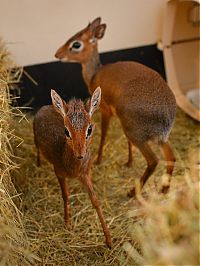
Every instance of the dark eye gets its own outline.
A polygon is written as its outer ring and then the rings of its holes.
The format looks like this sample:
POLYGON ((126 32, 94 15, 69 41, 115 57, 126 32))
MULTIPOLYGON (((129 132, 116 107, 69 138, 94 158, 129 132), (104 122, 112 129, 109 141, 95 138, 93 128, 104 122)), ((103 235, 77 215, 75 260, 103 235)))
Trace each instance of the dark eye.
POLYGON ((83 46, 83 43, 79 41, 74 41, 71 47, 72 50, 77 51, 81 50, 83 46))
POLYGON ((65 130, 65 135, 68 136, 66 137, 71 139, 71 136, 68 129, 66 127, 65 130))
POLYGON ((86 138, 90 137, 92 132, 92 125, 90 125, 87 130, 87 133, 86 138))
POLYGON ((76 49, 79 49, 81 47, 81 43, 77 41, 75 42, 74 42, 72 47, 76 49))

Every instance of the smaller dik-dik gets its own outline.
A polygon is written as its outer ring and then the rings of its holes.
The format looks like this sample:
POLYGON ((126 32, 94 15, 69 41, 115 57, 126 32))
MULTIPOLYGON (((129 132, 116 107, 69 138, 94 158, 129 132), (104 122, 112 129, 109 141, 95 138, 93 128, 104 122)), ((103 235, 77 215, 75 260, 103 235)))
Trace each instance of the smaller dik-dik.
POLYGON ((86 189, 88 193, 93 206, 96 210, 102 226, 106 241, 107 246, 111 248, 111 238, 109 230, 104 219, 100 205, 93 189, 90 173, 91 169, 92 161, 89 149, 94 128, 94 126, 91 121, 91 118, 94 112, 99 106, 101 98, 101 89, 97 88, 94 92, 90 100, 85 104, 80 100, 73 99, 67 103, 53 90, 51 91, 52 105, 42 107, 36 114, 34 120, 33 125, 35 142, 38 154, 38 167, 40 164, 40 152, 54 166, 54 170, 60 184, 64 205, 64 218, 66 227, 70 229, 69 189, 66 180, 66 178, 78 177, 86 189))
MULTIPOLYGON (((82 74, 85 82, 91 94, 97 86, 100 86, 102 91, 101 111, 102 115, 102 133, 98 156, 97 163, 101 163, 103 147, 110 119, 113 115, 117 115, 120 121, 128 141, 129 151, 129 158, 126 166, 131 166, 132 160, 131 144, 135 146, 141 151, 147 162, 147 167, 140 179, 140 186, 142 187, 153 172, 159 161, 147 142, 154 139, 162 148, 167 165, 168 182, 163 183, 162 192, 167 192, 170 185, 170 178, 173 171, 175 159, 173 152, 168 141, 168 137, 172 127, 175 116, 176 108, 176 102, 173 94, 167 84, 159 74, 153 70, 141 64, 131 61, 118 62, 105 65, 101 64, 97 47, 98 42, 104 35, 107 24, 101 24, 101 18, 97 18, 87 26, 72 37, 63 45, 57 51, 55 56, 62 61, 75 61, 81 63, 82 67, 82 74)), ((135 195, 135 187, 130 191, 129 196, 135 195)))

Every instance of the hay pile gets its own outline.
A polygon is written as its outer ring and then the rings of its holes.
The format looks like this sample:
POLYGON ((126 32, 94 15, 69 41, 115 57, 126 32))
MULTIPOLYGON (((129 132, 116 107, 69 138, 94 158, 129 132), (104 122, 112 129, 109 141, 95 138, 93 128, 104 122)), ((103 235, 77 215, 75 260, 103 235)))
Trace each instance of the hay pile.
POLYGON ((21 73, 21 69, 15 69, 11 71, 11 67, 15 67, 12 61, 10 60, 9 55, 2 41, 0 39, 0 265, 28 265, 31 258, 31 256, 27 250, 28 246, 28 240, 23 226, 22 215, 14 202, 16 199, 20 200, 14 187, 10 177, 11 171, 17 167, 16 163, 14 161, 12 150, 10 144, 11 140, 15 138, 14 134, 14 130, 10 125, 12 119, 14 115, 13 111, 10 107, 11 97, 8 91, 17 83, 20 78, 21 73))
POLYGON ((196 164, 196 169, 191 172, 187 171, 184 177, 183 184, 178 187, 176 191, 172 191, 167 197, 163 199, 154 192, 148 200, 149 201, 140 198, 141 207, 138 211, 133 210, 129 211, 129 217, 133 219, 140 216, 141 220, 139 223, 130 225, 129 231, 132 236, 132 240, 137 243, 136 248, 128 242, 126 242, 122 245, 132 260, 134 264, 141 265, 200 265, 199 242, 200 237, 199 224, 199 192, 200 186, 199 182, 200 150, 195 155, 199 159, 198 163, 192 160, 194 167, 196 164))
MULTIPOLYGON (((106 248, 100 224, 95 211, 91 206, 90 200, 78 181, 70 180, 71 195, 72 221, 75 228, 71 231, 65 230, 63 226, 63 204, 58 183, 51 165, 44 161, 40 168, 36 168, 36 151, 33 141, 32 124, 33 116, 27 116, 28 121, 24 120, 20 122, 16 121, 16 133, 25 140, 16 150, 18 156, 23 158, 17 162, 22 165, 15 175, 15 179, 23 196, 21 210, 24 214, 25 227, 31 246, 31 251, 39 257, 41 261, 39 265, 145 265, 169 265, 169 261, 174 265, 184 265, 185 262, 198 264, 198 249, 192 249, 193 243, 197 247, 198 228, 196 226, 198 221, 196 200, 191 197, 192 193, 196 193, 196 186, 197 176, 191 174, 197 162, 189 162, 190 153, 195 151, 199 144, 198 136, 200 132, 197 123, 189 118, 182 112, 178 111, 176 122, 171 135, 171 140, 177 159, 170 192, 167 196, 157 194, 161 184, 161 177, 165 170, 165 165, 158 147, 153 145, 154 149, 160 158, 160 163, 155 173, 148 182, 143 193, 144 198, 139 201, 127 198, 127 192, 134 185, 134 176, 139 176, 146 164, 140 153, 134 149, 134 165, 129 169, 123 166, 127 159, 127 144, 119 123, 116 119, 112 121, 105 149, 103 161, 100 166, 94 166, 92 170, 94 186, 100 201, 105 216, 113 237, 113 246, 111 251, 106 248), (173 256, 172 251, 176 253, 177 249, 179 253, 178 258, 173 256), (155 243, 155 248, 151 248, 151 243, 155 243), (155 230, 161 227, 159 233, 155 230), (194 209, 196 214, 192 215, 194 209), (164 224, 165 220, 170 221, 164 224), (170 238, 171 234, 175 238, 170 238), (166 259, 169 254, 170 258, 166 259), (190 175, 186 175, 189 171, 190 175), (185 222, 181 219, 185 218, 185 222)), ((97 152, 100 135, 100 117, 98 113, 95 118, 96 124, 96 130, 93 140, 92 149, 95 159, 97 152)))

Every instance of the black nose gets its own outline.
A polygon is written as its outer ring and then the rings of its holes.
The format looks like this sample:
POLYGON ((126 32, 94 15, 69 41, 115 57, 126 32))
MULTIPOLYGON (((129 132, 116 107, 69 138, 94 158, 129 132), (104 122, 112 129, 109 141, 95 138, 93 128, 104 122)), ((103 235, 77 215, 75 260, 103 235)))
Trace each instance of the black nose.
POLYGON ((58 59, 62 59, 62 51, 61 53, 60 49, 58 49, 55 54, 55 57, 58 59))
POLYGON ((59 58, 59 54, 58 51, 57 51, 54 56, 57 58, 59 58))
POLYGON ((83 156, 77 156, 78 159, 83 159, 83 156))

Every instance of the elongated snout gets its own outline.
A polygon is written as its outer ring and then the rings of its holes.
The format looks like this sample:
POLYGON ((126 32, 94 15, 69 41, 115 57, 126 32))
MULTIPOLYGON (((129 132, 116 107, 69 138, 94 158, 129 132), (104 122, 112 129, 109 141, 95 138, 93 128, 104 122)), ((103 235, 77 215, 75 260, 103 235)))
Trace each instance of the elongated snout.
POLYGON ((86 153, 75 153, 76 158, 80 160, 84 159, 86 153))
POLYGON ((73 146, 74 155, 80 160, 84 158, 86 154, 87 148, 86 149, 86 144, 85 139, 84 141, 81 137, 80 139, 76 139, 76 141, 74 141, 73 146))
POLYGON ((65 57, 66 57, 64 54, 64 47, 63 46, 61 47, 56 51, 55 56, 57 59, 61 60, 65 57))

